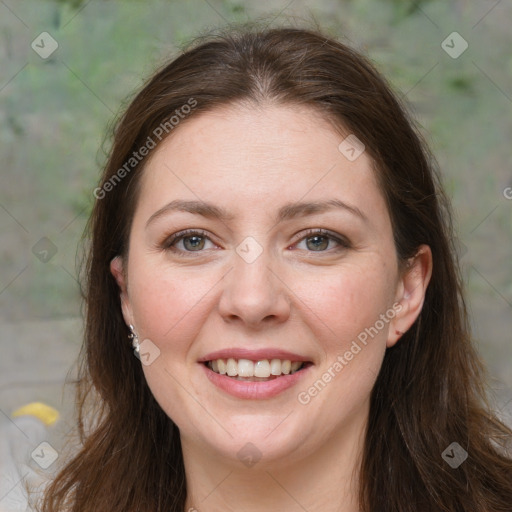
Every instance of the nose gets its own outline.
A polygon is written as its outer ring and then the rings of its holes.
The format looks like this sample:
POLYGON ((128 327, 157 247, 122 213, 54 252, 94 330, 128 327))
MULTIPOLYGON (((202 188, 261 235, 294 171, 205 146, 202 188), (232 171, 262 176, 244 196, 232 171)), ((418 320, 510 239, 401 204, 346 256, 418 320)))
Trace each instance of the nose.
POLYGON ((238 254, 234 254, 234 267, 225 277, 222 281, 224 286, 218 307, 221 315, 227 323, 238 322, 254 329, 266 327, 272 324, 278 324, 286 321, 290 315, 290 291, 283 279, 279 274, 278 265, 274 264, 268 256, 268 250, 264 250, 255 261, 249 262, 238 254))

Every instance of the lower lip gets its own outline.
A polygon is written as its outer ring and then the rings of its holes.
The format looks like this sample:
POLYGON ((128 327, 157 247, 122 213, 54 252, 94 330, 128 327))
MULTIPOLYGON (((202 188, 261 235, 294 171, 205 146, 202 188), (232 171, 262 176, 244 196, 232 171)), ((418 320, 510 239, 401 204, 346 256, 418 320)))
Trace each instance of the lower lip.
POLYGON ((206 373, 207 378, 215 385, 219 388, 233 396, 244 399, 266 399, 274 397, 290 388, 300 381, 312 366, 309 366, 292 374, 284 375, 268 381, 242 381, 223 375, 217 373, 208 368, 205 364, 200 363, 206 373))

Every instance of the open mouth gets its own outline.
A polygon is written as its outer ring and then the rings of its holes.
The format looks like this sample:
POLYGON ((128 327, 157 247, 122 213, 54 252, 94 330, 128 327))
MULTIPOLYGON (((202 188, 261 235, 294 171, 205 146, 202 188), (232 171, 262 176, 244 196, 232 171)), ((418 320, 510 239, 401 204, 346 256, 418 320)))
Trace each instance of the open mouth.
POLYGON ((270 381, 286 375, 290 375, 300 371, 313 364, 309 362, 274 359, 265 359, 254 361, 247 359, 238 359, 231 358, 227 359, 217 359, 203 362, 209 369, 218 374, 227 376, 235 380, 256 382, 261 381, 270 381))

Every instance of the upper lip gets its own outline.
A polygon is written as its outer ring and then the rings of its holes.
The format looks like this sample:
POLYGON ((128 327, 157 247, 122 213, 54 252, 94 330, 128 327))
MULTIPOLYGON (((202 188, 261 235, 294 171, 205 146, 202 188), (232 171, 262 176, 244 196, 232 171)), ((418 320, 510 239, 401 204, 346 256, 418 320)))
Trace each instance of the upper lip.
POLYGON ((266 359, 275 359, 308 362, 311 360, 306 357, 280 349, 270 348, 264 348, 253 350, 245 348, 227 348, 213 352, 212 352, 199 359, 198 362, 206 362, 219 359, 227 359, 231 358, 239 360, 240 359, 246 359, 254 361, 258 361, 266 359))

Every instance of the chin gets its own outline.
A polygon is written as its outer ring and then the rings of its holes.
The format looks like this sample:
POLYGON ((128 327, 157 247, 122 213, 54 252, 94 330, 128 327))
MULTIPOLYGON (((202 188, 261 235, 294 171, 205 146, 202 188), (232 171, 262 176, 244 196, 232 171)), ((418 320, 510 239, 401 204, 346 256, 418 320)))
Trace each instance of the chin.
POLYGON ((234 417, 226 427, 227 432, 219 426, 213 433, 209 425, 202 434, 200 441, 196 436, 192 442, 197 445, 203 446, 207 445, 209 451, 215 453, 217 458, 222 457, 227 464, 234 464, 240 467, 246 466, 251 467, 257 464, 259 469, 266 467, 293 463, 314 449, 307 440, 313 440, 306 433, 304 422, 297 424, 298 414, 295 418, 293 413, 286 419, 288 413, 280 416, 253 414, 234 417))

